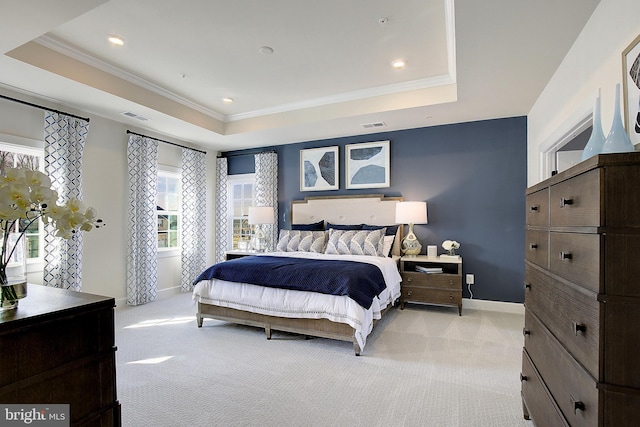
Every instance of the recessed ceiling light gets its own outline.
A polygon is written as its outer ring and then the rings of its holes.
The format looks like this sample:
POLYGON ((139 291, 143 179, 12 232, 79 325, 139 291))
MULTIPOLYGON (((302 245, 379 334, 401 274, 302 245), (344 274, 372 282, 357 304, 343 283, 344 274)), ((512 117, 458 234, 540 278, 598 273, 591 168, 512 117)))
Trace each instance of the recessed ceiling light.
POLYGON ((396 68, 397 69, 404 68, 406 65, 406 60, 402 59, 397 59, 391 62, 392 67, 396 68))
POLYGON ((258 49, 258 51, 263 55, 269 55, 273 53, 274 52, 273 48, 272 48, 268 46, 263 46, 258 49))
POLYGON ((227 104, 230 104, 234 102, 233 98, 227 97, 226 97, 222 99, 223 102, 227 104))
POLYGON ((124 39, 122 37, 114 35, 110 35, 107 40, 113 45, 118 46, 123 46, 125 43, 124 39))

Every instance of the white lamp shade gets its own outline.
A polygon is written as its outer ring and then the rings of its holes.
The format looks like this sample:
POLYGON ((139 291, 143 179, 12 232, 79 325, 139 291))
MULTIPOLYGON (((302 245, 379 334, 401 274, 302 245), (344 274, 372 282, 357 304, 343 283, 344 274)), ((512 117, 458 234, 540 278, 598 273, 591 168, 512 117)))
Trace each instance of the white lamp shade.
POLYGON ((249 207, 248 218, 249 224, 273 224, 275 220, 274 215, 274 207, 249 207))
POLYGON ((406 202, 398 202, 396 205, 396 223, 401 224, 428 224, 427 215, 427 206, 426 202, 412 201, 406 202))

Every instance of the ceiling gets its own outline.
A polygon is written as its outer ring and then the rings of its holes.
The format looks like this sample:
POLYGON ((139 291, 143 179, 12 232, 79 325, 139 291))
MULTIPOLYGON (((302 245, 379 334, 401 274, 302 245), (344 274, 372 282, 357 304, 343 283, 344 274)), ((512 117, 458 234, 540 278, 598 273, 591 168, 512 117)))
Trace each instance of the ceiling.
POLYGON ((0 25, 0 91, 7 89, 57 105, 102 116, 151 133, 212 150, 223 151, 385 131, 526 115, 596 7, 599 0, 517 0, 373 0, 237 0, 134 0, 27 0, 19 2, 3 1, 0 25), (121 48, 108 44, 108 35, 120 35, 126 42, 121 48), (394 59, 406 59, 405 67, 397 69, 390 65, 394 59))

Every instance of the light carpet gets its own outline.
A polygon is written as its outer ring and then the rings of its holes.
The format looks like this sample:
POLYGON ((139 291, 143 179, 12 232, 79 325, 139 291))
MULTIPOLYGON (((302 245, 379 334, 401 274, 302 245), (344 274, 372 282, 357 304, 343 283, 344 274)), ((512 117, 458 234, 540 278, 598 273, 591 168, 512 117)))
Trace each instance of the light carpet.
POLYGON ((466 309, 461 318, 453 308, 408 304, 404 310, 392 309, 373 331, 361 357, 355 357, 351 343, 319 338, 306 339, 297 335, 274 331, 272 340, 267 340, 263 330, 206 319, 202 328, 196 327, 195 308, 190 294, 181 294, 138 307, 120 307, 116 310, 117 378, 119 400, 122 406, 122 419, 124 427, 161 426, 463 426, 501 427, 534 426, 522 416, 519 375, 521 363, 523 315, 466 309))

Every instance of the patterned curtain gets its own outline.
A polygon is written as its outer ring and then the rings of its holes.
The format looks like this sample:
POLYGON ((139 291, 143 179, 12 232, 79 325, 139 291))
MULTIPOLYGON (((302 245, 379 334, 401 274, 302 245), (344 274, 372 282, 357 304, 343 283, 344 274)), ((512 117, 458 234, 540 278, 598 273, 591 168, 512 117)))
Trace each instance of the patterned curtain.
POLYGON ((157 295, 157 211, 158 140, 131 134, 129 138, 127 150, 129 182, 128 237, 127 270, 127 305, 139 305, 154 301, 157 295))
POLYGON ((277 153, 260 153, 255 155, 255 206, 268 206, 274 208, 274 224, 262 225, 262 229, 267 237, 268 242, 267 250, 273 250, 277 244, 278 234, 277 220, 278 216, 278 196, 277 192, 278 184, 278 160, 277 153))
POLYGON ((225 253, 229 248, 229 230, 228 219, 229 215, 228 188, 228 167, 226 158, 218 158, 216 165, 216 247, 215 262, 221 262, 225 260, 225 253))
MULTIPOLYGON (((63 203, 73 198, 82 200, 82 186, 81 175, 83 150, 89 127, 89 121, 53 112, 46 112, 44 134, 45 172, 49 175, 52 181, 52 186, 59 194, 59 202, 63 203)), ((55 230, 53 226, 46 224, 45 229, 43 284, 47 286, 70 289, 81 292, 82 286, 82 233, 74 233, 71 238, 66 240, 55 236, 55 230)))
POLYGON ((205 269, 206 239, 206 153, 184 148, 182 152, 182 178, 181 183, 182 193, 181 262, 182 267, 181 286, 183 292, 191 291, 193 287, 193 280, 205 269))

